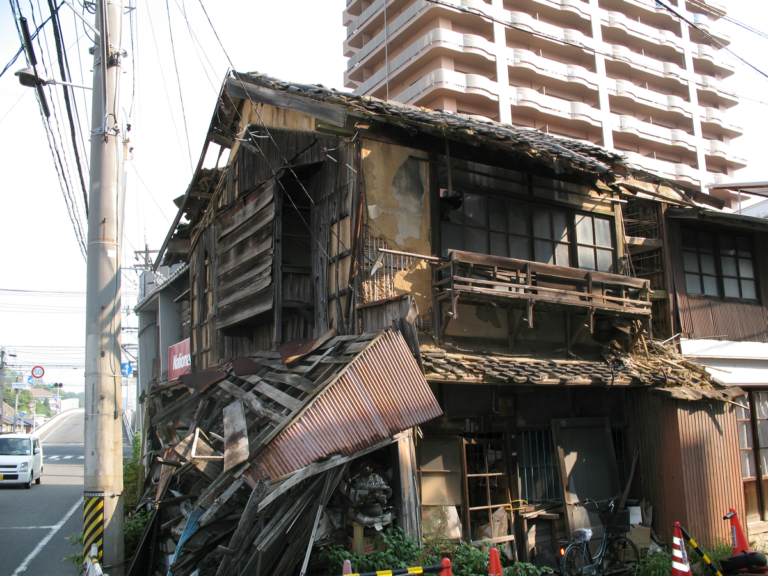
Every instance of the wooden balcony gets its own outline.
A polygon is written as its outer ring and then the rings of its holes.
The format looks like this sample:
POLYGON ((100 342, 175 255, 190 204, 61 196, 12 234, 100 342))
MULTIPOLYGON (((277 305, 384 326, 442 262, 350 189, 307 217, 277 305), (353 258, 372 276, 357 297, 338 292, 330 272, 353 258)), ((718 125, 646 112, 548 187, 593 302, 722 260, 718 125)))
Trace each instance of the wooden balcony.
POLYGON ((441 338, 449 320, 458 318, 457 303, 486 304, 509 308, 526 309, 516 333, 524 324, 533 329, 533 310, 569 312, 586 315, 586 324, 592 329, 595 315, 617 317, 639 322, 638 329, 650 319, 652 312, 650 281, 613 274, 454 250, 450 250, 447 261, 434 264, 433 289, 438 302, 451 302, 441 326, 441 338))

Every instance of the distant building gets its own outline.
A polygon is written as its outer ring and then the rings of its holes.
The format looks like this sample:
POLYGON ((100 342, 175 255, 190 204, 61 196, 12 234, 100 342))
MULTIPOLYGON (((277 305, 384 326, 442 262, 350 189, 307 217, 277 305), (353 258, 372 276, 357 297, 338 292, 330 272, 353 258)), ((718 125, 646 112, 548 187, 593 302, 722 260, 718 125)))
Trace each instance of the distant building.
POLYGON ((725 15, 725 8, 709 0, 665 0, 664 5, 653 0, 362 0, 349 0, 342 17, 348 33, 343 52, 349 58, 344 85, 359 94, 501 122, 593 143, 622 152, 632 164, 672 180, 697 187, 726 181, 746 162, 732 153, 730 141, 744 132, 729 121, 726 111, 739 103, 737 95, 723 87, 722 81, 735 71, 719 49, 730 42, 716 22, 725 15), (688 25, 665 7, 669 7, 694 26, 688 25))

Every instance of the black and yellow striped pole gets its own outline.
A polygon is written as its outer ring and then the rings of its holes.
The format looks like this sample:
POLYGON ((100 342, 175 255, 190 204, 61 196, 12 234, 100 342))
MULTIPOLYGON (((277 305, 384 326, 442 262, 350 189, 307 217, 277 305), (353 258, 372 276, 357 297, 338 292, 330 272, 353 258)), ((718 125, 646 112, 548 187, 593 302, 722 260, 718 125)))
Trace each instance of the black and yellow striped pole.
POLYGON ((84 551, 83 556, 86 560, 90 555, 91 547, 95 543, 98 548, 98 561, 102 561, 103 549, 104 515, 104 492, 85 492, 84 497, 84 505, 83 520, 84 532, 83 539, 84 551))
POLYGON ((362 573, 346 573, 342 576, 392 576, 419 575, 429 573, 440 573, 440 576, 452 576, 452 568, 450 559, 444 558, 441 565, 421 566, 397 569, 362 573))
POLYGON ((723 575, 712 562, 704 552, 705 551, 701 550, 695 541, 687 532, 682 526, 680 526, 683 536, 687 542, 701 558, 712 572, 717 576, 723 576, 723 575))

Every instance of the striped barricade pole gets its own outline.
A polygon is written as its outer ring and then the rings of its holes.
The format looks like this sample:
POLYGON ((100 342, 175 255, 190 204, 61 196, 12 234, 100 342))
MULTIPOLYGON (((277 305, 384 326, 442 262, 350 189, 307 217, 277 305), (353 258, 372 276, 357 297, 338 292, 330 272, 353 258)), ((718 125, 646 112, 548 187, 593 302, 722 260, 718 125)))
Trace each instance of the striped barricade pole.
MULTIPOLYGON (((413 575, 418 575, 428 573, 438 573, 442 576, 452 576, 451 560, 447 558, 443 558, 441 565, 421 566, 398 569, 361 573, 349 573, 345 572, 342 576, 390 576, 413 575)), ((346 569, 346 561, 345 566, 346 569)))
POLYGON ((103 576, 104 574, 100 566, 99 561, 99 550, 97 544, 92 544, 90 554, 87 560, 87 565, 85 573, 85 576, 103 576))

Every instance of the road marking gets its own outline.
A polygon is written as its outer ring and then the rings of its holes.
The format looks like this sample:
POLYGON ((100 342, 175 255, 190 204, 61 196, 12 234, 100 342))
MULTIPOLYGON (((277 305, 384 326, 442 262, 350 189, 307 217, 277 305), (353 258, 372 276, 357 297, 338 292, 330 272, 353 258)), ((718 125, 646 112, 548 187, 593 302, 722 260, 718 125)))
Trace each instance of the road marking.
POLYGON ((51 460, 57 460, 61 458, 61 456, 59 455, 53 455, 55 456, 50 456, 46 459, 51 460))
POLYGON ((0 530, 25 530, 46 529, 51 529, 55 527, 53 526, 31 526, 27 527, 0 527, 0 530))
POLYGON ((63 459, 70 459, 74 457, 71 455, 66 455, 68 456, 64 456, 63 459))
POLYGON ((67 421, 73 416, 76 414, 81 414, 82 416, 82 413, 78 411, 74 413, 66 418, 63 419, 47 434, 45 438, 41 438, 41 442, 45 442, 55 430, 57 430, 61 425, 62 424, 67 421))
POLYGON ((83 502, 79 499, 75 504, 56 525, 52 526, 50 532, 39 542, 35 548, 14 571, 11 576, 17 576, 26 571, 31 563, 53 537, 76 511, 81 508, 83 502))
POLYGON ((77 459, 79 460, 83 460, 84 458, 84 456, 82 455, 80 456, 78 456, 77 459))

